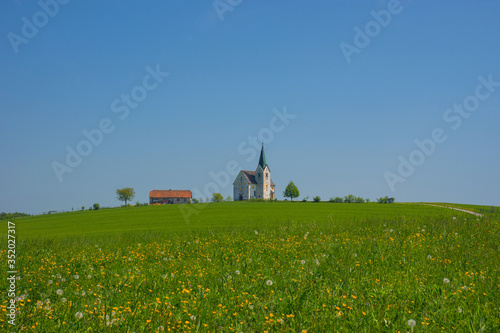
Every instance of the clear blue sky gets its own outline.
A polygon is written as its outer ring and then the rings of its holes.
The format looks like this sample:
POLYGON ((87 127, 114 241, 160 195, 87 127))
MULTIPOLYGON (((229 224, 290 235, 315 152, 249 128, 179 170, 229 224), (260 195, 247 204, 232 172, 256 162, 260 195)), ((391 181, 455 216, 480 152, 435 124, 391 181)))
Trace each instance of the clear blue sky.
MULTIPOLYGON (((492 0, 400 1, 365 0, 307 1, 219 0, 217 10, 212 1, 71 1, 56 8, 50 0, 45 10, 35 1, 6 0, 0 3, 0 103, 1 119, 0 142, 0 211, 37 213, 90 206, 97 201, 102 206, 118 206, 114 191, 121 187, 134 187, 139 201, 147 202, 150 189, 202 189, 232 161, 244 170, 255 170, 259 156, 250 159, 248 137, 263 134, 266 139, 266 153, 279 198, 290 179, 296 182, 302 197, 319 195, 323 199, 352 193, 372 200, 389 194, 399 201, 437 201, 500 205, 500 87, 495 83, 477 88, 481 78, 500 83, 499 58, 500 2, 492 0), (70 173, 61 171, 61 182, 54 171, 54 161, 66 166, 67 145, 75 150, 85 138, 81 131, 96 129, 104 119, 106 129, 113 128, 70 173), (434 151, 419 152, 415 140, 430 139, 435 128, 441 128, 446 141, 434 144, 434 151), (417 164, 412 173, 400 166, 400 158, 410 159, 417 164), (284 127, 272 111, 295 115, 284 127), (472 111, 459 113, 449 109, 466 102, 472 111), (399 177, 392 190, 386 178, 388 174, 399 177), (346 59, 345 45, 356 48, 346 59), (138 102, 123 100, 133 93, 138 102), (273 140, 267 140, 273 122, 273 140), (159 68, 156 81, 150 74, 159 68), (379 13, 379 24, 372 12, 379 13)), ((232 184, 219 188, 223 196, 232 195, 232 184)))

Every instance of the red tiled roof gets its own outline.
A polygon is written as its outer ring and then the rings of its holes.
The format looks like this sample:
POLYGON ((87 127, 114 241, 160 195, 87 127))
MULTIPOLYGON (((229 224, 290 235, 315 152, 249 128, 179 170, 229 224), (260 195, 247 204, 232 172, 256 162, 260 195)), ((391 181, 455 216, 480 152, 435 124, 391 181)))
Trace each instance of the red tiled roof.
POLYGON ((151 198, 192 198, 192 192, 189 190, 154 190, 150 191, 149 196, 151 198))

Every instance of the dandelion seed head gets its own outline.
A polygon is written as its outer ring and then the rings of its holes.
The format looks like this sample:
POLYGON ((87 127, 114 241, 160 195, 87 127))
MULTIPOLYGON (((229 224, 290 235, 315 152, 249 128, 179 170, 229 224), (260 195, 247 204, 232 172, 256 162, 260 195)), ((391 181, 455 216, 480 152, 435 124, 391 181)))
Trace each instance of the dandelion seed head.
POLYGON ((272 280, 268 280, 267 279, 266 284, 269 286, 273 285, 273 281, 272 280))
POLYGON ((407 324, 409 325, 407 326, 414 327, 416 326, 416 321, 412 319, 411 319, 409 320, 408 320, 407 324))
POLYGON ((451 281, 447 278, 444 278, 443 281, 444 283, 448 283, 451 281))
POLYGON ((83 318, 83 313, 81 312, 77 312, 75 315, 75 317, 79 319, 83 318))

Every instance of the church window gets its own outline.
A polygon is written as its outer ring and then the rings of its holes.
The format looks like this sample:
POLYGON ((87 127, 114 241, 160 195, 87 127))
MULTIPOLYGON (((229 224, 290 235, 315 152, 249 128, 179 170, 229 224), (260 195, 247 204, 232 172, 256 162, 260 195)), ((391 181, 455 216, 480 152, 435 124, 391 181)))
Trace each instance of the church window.
POLYGON ((266 174, 266 179, 270 178, 269 177, 269 174, 267 172, 266 174))
POLYGON ((256 191, 254 191, 254 196, 256 196, 256 191))

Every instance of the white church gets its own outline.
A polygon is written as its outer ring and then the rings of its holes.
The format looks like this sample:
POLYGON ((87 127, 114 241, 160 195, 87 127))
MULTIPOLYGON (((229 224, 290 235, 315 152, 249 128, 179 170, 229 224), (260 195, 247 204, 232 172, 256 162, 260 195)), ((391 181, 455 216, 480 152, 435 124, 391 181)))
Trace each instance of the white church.
POLYGON ((246 171, 244 170, 240 171, 233 183, 234 189, 233 195, 234 201, 238 201, 254 199, 275 199, 275 185, 271 178, 271 173, 268 165, 267 164, 266 158, 264 150, 264 145, 262 145, 259 163, 255 171, 246 171))

